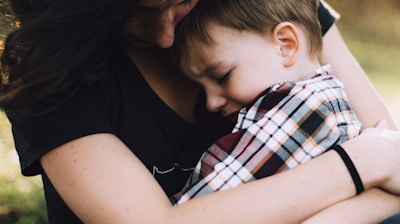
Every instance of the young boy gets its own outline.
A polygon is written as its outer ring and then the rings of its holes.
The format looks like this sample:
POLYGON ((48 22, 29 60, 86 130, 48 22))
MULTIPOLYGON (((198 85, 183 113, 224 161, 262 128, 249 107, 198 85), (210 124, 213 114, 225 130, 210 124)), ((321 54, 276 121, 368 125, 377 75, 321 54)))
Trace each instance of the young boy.
POLYGON ((341 83, 335 79, 329 65, 321 66, 318 60, 322 50, 322 37, 317 16, 318 0, 270 0, 266 1, 252 0, 201 0, 194 10, 180 25, 173 51, 184 74, 202 85, 206 93, 208 109, 238 121, 232 133, 220 139, 206 151, 184 189, 171 199, 174 203, 180 204, 194 197, 215 191, 226 189, 294 167, 359 134, 361 126, 351 108, 341 83))

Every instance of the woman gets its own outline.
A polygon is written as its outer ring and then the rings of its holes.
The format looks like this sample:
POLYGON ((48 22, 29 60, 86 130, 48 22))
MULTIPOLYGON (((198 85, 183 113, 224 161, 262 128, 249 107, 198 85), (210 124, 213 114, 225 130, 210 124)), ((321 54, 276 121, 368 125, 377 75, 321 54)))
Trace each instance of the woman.
MULTIPOLYGON (((13 1, 14 11, 21 22, 21 27, 8 37, 2 61, 12 76, 2 81, 1 104, 12 122, 15 141, 24 175, 42 174, 50 223, 94 223, 189 223, 226 222, 233 223, 276 222, 280 223, 299 222, 340 201, 354 196, 355 190, 351 178, 339 156, 333 152, 329 152, 305 165, 287 172, 230 190, 193 200, 181 206, 172 207, 167 196, 178 191, 205 148, 215 139, 231 130, 231 124, 216 114, 209 114, 203 107, 198 86, 184 78, 173 69, 169 61, 167 48, 173 44, 175 26, 196 4, 197 0, 146 0, 141 2, 104 0, 93 2, 86 1, 37 0, 35 1, 13 1), (271 189, 281 189, 277 193, 271 189)), ((400 183, 396 183, 396 165, 400 159, 395 149, 400 143, 399 133, 386 130, 371 129, 356 139, 343 145, 358 169, 366 190, 376 186, 400 194, 400 183), (376 148, 386 145, 385 160, 374 160, 381 154, 376 148)), ((325 50, 322 60, 333 65, 343 82, 361 86, 368 91, 371 104, 353 103, 361 121, 370 128, 379 120, 386 119, 393 124, 384 106, 347 50, 334 26, 329 29, 335 19, 325 10, 322 14, 323 29, 329 30, 325 36, 325 50), (375 111, 366 115, 361 111, 375 111), (343 74, 355 74, 350 77, 343 74)), ((356 198, 371 198, 371 202, 385 201, 385 205, 368 216, 377 220, 394 213, 399 201, 396 196, 373 188, 356 198)), ((350 100, 357 101, 366 95, 350 90, 350 100)))

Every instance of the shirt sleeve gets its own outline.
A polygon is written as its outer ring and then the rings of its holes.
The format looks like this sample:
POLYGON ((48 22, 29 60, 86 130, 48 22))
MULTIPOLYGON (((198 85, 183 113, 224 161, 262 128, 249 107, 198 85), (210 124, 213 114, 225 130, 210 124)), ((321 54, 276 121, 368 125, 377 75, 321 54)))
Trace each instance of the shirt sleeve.
POLYGON ((322 35, 325 35, 335 22, 336 20, 340 18, 340 15, 329 5, 323 0, 320 0, 320 3, 318 9, 318 17, 321 25, 322 35))
POLYGON ((240 184, 272 175, 285 169, 292 168, 307 161, 323 152, 339 140, 339 132, 333 114, 329 107, 315 95, 314 91, 299 87, 295 94, 290 94, 290 87, 282 91, 270 93, 256 102, 257 111, 262 111, 270 107, 271 102, 278 101, 279 103, 267 111, 261 120, 254 119, 253 113, 249 113, 249 119, 253 124, 221 138, 206 151, 197 166, 195 171, 182 191, 174 196, 171 200, 174 203, 180 204, 192 198, 204 195, 211 192, 232 188, 240 184))
POLYGON ((112 130, 109 124, 109 120, 104 106, 101 101, 94 97, 96 95, 88 89, 83 88, 71 95, 62 96, 62 94, 50 97, 44 102, 39 103, 41 107, 40 112, 32 112, 28 114, 24 114, 6 111, 8 117, 12 125, 12 130, 16 149, 19 156, 22 174, 28 176, 32 176, 42 173, 42 169, 39 162, 40 157, 46 153, 59 146, 72 140, 95 133, 108 133, 112 130))
POLYGON ((342 89, 327 83, 336 82, 324 76, 315 79, 316 83, 302 82, 296 84, 288 83, 279 89, 264 96, 255 103, 243 119, 252 124, 220 139, 206 151, 184 189, 170 200, 174 203, 180 204, 192 198, 204 195, 211 192, 232 188, 243 183, 269 176, 304 163, 321 154, 334 145, 342 143, 357 134, 360 126, 345 99, 340 97, 342 89), (264 112, 263 118, 258 119, 258 112, 264 112), (353 128, 356 132, 351 131, 353 128))

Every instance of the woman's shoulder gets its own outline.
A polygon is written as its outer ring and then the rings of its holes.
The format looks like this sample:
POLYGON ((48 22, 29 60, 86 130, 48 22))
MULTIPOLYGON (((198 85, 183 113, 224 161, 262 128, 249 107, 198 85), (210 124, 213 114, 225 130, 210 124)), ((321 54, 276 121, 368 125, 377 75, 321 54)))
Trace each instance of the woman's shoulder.
POLYGON ((340 18, 340 15, 328 4, 323 0, 320 0, 320 3, 318 9, 318 18, 320 22, 321 26, 322 34, 325 35, 326 33, 332 26, 335 22, 336 20, 340 18))

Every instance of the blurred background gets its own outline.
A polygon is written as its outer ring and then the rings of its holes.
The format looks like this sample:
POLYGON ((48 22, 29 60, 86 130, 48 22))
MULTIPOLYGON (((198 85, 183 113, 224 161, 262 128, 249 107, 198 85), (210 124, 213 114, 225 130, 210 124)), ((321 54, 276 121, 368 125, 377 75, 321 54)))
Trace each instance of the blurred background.
MULTIPOLYGON (((341 16, 337 24, 347 44, 378 90, 388 107, 398 125, 400 125, 400 10, 400 0, 353 0, 349 1, 337 0, 326 0, 341 16)), ((10 124, 4 115, 0 110, 0 223, 47 223, 42 185, 40 177, 21 177, 18 157, 14 148, 10 124)), ((8 14, 4 7, 4 2, 0 0, 0 30, 1 40, 11 29, 8 14)))
POLYGON ((334 9, 340 13, 341 17, 337 24, 349 48, 366 72, 386 103, 394 118, 399 127, 400 123, 400 32, 400 0, 383 0, 379 1, 371 0, 353 0, 349 1, 337 0, 326 0, 334 9))

